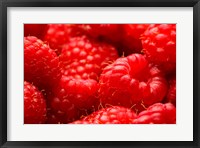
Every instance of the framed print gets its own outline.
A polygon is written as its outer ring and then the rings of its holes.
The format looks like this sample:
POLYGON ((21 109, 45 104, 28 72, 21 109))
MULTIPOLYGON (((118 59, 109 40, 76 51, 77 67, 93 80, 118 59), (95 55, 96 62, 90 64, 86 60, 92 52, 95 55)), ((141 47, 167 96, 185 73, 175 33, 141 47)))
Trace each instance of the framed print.
POLYGON ((110 0, 106 1, 102 0, 97 1, 87 0, 39 0, 19 1, 11 0, 4 0, 0 2, 1 12, 1 30, 2 34, 0 39, 1 51, 0 57, 1 61, 1 79, 0 100, 1 108, 0 113, 1 121, 0 127, 1 147, 66 147, 171 147, 199 147, 199 115, 199 46, 199 0, 188 0, 174 1, 166 0, 162 1, 152 0, 148 1, 144 0, 110 0))

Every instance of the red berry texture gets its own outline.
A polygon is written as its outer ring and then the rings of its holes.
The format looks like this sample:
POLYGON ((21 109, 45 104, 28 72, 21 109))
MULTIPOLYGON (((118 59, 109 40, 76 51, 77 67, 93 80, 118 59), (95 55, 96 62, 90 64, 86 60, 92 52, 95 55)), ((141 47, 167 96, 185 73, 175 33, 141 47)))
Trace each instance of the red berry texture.
MULTIPOLYGON (((50 113, 48 117, 53 118, 57 118, 57 123, 68 123, 73 121, 76 120, 82 116, 86 114, 88 114, 98 105, 96 105, 99 101, 97 97, 98 84, 96 80, 90 79, 85 80, 83 79, 77 79, 65 76, 63 76, 60 81, 59 85, 53 90, 53 94, 48 99, 50 113), (52 113, 54 114, 52 117, 52 113)), ((50 120, 49 123, 55 123, 50 120)))
POLYGON ((176 25, 174 24, 153 24, 155 25, 150 25, 148 28, 143 34, 141 38, 142 39, 143 51, 144 53, 151 62, 157 65, 163 70, 167 73, 174 72, 176 67, 176 25))
POLYGON ((46 44, 41 40, 33 36, 29 36, 24 38, 24 69, 25 81, 31 82, 41 90, 51 89, 60 79, 61 75, 59 65, 59 59, 54 51, 46 44))
POLYGON ((176 124, 176 24, 114 24, 110 23, 106 24, 64 24, 24 24, 24 124, 176 124))
POLYGON ((176 123, 176 109, 174 105, 170 103, 163 104, 161 103, 156 103, 151 106, 144 111, 143 111, 138 115, 136 119, 133 119, 133 123, 136 124, 172 124, 176 123))
POLYGON ((118 58, 117 50, 112 46, 108 44, 104 43, 97 42, 89 40, 87 37, 83 36, 81 37, 75 37, 70 39, 69 43, 68 43, 63 47, 62 52, 60 56, 60 60, 63 65, 63 71, 64 75, 69 76, 71 76, 75 78, 89 79, 93 79, 98 80, 103 68, 110 64, 111 63, 118 58))
POLYGON ((136 111, 138 110, 142 110, 151 105, 158 102, 161 102, 164 98, 167 92, 167 83, 164 77, 161 72, 157 67, 150 65, 144 56, 140 54, 133 54, 126 57, 117 59, 113 64, 111 64, 104 69, 100 77, 100 87, 99 91, 101 103, 104 105, 108 104, 113 105, 117 105, 124 106, 129 108, 133 107, 136 111))
POLYGON ((111 106, 113 107, 104 108, 98 111, 94 112, 88 116, 84 117, 80 120, 73 122, 73 124, 131 124, 133 119, 135 119, 137 115, 136 116, 135 112, 130 109, 118 106, 111 106))
POLYGON ((47 112, 46 107, 46 100, 45 100, 43 95, 35 86, 30 83, 25 81, 24 84, 24 123, 27 124, 40 124, 45 123, 47 118, 46 115, 47 112))

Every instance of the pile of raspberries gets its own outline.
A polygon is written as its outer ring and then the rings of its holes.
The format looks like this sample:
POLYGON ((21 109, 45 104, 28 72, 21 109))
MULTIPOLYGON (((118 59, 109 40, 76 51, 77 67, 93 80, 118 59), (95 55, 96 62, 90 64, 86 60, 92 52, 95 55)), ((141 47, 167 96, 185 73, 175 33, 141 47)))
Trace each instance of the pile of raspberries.
POLYGON ((24 24, 24 123, 27 124, 176 124, 176 24, 24 24))

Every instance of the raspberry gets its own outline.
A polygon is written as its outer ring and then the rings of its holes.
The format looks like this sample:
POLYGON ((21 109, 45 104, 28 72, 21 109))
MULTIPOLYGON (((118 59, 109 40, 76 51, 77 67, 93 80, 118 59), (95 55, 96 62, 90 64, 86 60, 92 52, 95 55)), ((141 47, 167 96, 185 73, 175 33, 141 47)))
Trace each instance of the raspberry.
POLYGON ((142 43, 140 38, 141 36, 148 27, 150 25, 146 24, 125 24, 127 25, 123 25, 123 38, 122 42, 123 46, 123 51, 125 55, 128 55, 136 52, 139 53, 141 52, 142 48, 142 43))
POLYGON ((48 29, 45 35, 44 40, 45 41, 49 44, 49 46, 53 49, 59 54, 61 51, 63 44, 67 44, 66 43, 69 39, 69 35, 70 29, 69 31, 69 26, 64 24, 49 24, 48 27, 48 29))
POLYGON ((53 120, 60 123, 67 123, 76 120, 86 113, 88 113, 95 108, 95 104, 99 104, 98 101, 97 96, 98 84, 95 80, 89 79, 85 80, 81 79, 76 79, 65 76, 63 76, 60 81, 59 85, 54 89, 53 94, 54 92, 53 97, 49 98, 49 106, 51 109, 52 114, 53 112, 53 117, 50 113, 50 118, 51 122, 53 120))
POLYGON ((118 55, 116 49, 112 46, 105 43, 98 43, 94 41, 90 40, 87 37, 84 36, 80 37, 75 37, 70 39, 69 43, 64 46, 62 50, 62 52, 60 56, 60 60, 63 65, 63 71, 64 75, 69 76, 71 76, 75 78, 89 79, 93 79, 98 80, 99 76, 102 71, 103 68, 118 58, 118 55))
POLYGON ((65 24, 49 24, 48 26, 48 30, 47 30, 45 35, 44 40, 45 41, 49 44, 51 48, 55 50, 58 55, 60 54, 64 44, 66 44, 69 40, 69 38, 75 36, 80 35, 80 34, 76 28, 76 26, 75 25, 65 24))
POLYGON ((25 80, 31 82, 41 90, 45 90, 49 88, 51 88, 56 84, 57 84, 61 77, 59 65, 59 60, 56 54, 53 50, 49 48, 49 46, 45 44, 40 40, 37 38, 33 36, 29 36, 24 38, 24 70, 25 80))
POLYGON ((174 24, 163 24, 159 25, 153 24, 155 25, 150 25, 149 27, 144 33, 141 39, 142 39, 143 51, 146 56, 147 56, 148 60, 152 62, 160 67, 160 69, 164 70, 166 73, 170 73, 175 71, 176 65, 176 25, 174 24))
POLYGON ((27 124, 38 124, 45 123, 46 119, 46 102, 42 94, 35 86, 30 83, 25 81, 24 84, 24 123, 27 124))
POLYGON ((170 102, 174 105, 176 106, 176 77, 175 76, 173 77, 169 80, 169 87, 166 97, 165 102, 170 102))
POLYGON ((146 110, 141 112, 137 117, 137 118, 133 120, 133 123, 136 124, 175 124, 176 122, 176 109, 173 104, 169 103, 164 104, 160 103, 156 103, 151 106, 146 110))
POLYGON ((45 24, 24 24, 24 37, 29 36, 36 36, 38 38, 42 39, 44 35, 47 28, 47 25, 45 24))
POLYGON ((62 52, 60 55, 60 60, 63 66, 63 75, 61 79, 58 87, 53 90, 54 95, 50 100, 50 107, 52 110, 48 121, 50 122, 68 123, 76 119, 76 120, 82 116, 91 112, 91 111, 96 109, 99 104, 99 100, 97 98, 98 83, 97 81, 100 74, 103 68, 118 57, 116 49, 110 45, 103 43, 97 43, 88 39, 84 36, 80 37, 76 37, 70 39, 69 43, 63 46, 62 52))
POLYGON ((134 119, 136 118, 136 114, 131 110, 123 107, 118 106, 114 106, 112 107, 104 108, 98 111, 94 112, 88 116, 85 117, 80 120, 74 122, 71 124, 131 124, 134 119))
POLYGON ((145 109, 144 108, 149 106, 157 102, 162 101, 167 91, 167 83, 161 72, 155 67, 148 64, 148 62, 143 55, 139 54, 133 54, 126 57, 117 59, 114 63, 106 67, 103 71, 100 77, 100 87, 99 91, 101 103, 104 105, 108 104, 112 105, 116 105, 123 106, 129 108, 135 107, 133 108, 140 111, 145 109))

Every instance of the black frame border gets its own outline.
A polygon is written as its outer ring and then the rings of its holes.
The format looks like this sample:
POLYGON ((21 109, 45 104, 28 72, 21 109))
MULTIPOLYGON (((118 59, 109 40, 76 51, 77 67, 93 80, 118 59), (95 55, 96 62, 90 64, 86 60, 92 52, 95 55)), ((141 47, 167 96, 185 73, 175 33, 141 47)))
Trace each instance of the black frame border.
POLYGON ((0 51, 0 146, 3 148, 16 147, 14 148, 29 147, 71 147, 75 148, 88 147, 142 147, 142 148, 149 147, 163 147, 168 148, 178 147, 191 148, 200 147, 200 112, 199 89, 200 81, 199 77, 200 73, 200 51, 199 53, 200 47, 200 0, 0 0, 0 51), (193 7, 193 98, 194 96, 193 103, 193 141, 127 141, 129 142, 123 141, 85 141, 61 141, 63 142, 54 141, 7 141, 7 7, 193 7))

